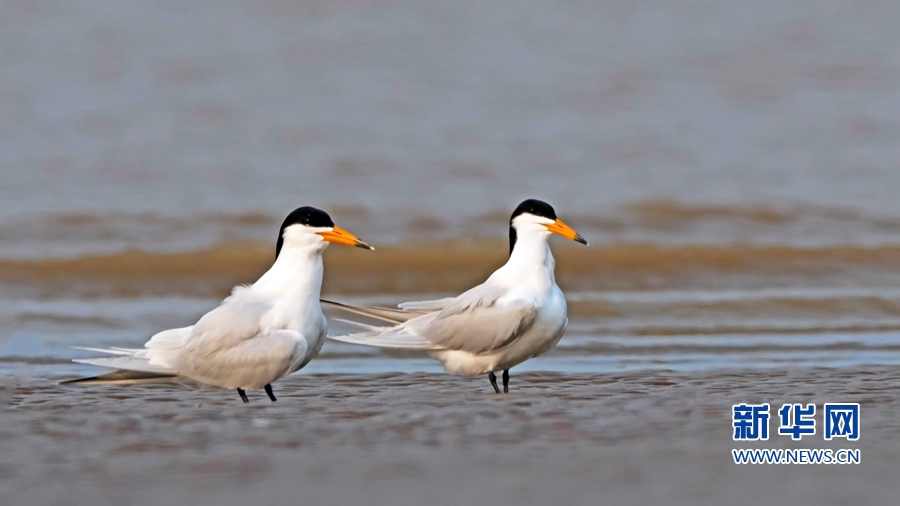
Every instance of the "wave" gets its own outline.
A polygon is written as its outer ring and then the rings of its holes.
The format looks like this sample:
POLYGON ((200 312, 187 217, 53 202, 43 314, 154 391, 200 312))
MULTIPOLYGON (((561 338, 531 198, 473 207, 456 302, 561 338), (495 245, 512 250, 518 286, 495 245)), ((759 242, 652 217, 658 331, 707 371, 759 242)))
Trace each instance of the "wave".
MULTIPOLYGON (((850 245, 807 247, 784 245, 666 245, 639 243, 617 243, 591 247, 563 244, 554 244, 559 284, 570 290, 637 289, 675 287, 758 286, 784 285, 801 279, 807 284, 850 279, 882 286, 900 279, 900 244, 869 247, 850 245)), ((0 284, 45 292, 127 296, 170 294, 205 295, 226 293, 235 284, 252 282, 269 267, 275 254, 269 243, 231 242, 200 250, 174 253, 135 251, 77 257, 28 260, 0 258, 0 284)), ((374 252, 335 247, 326 252, 325 292, 356 293, 429 293, 458 291, 478 283, 504 262, 508 251, 505 240, 470 240, 403 244, 379 248, 374 252)))
MULTIPOLYGON (((649 235, 652 240, 665 239, 665 243, 713 242, 777 242, 794 244, 799 241, 824 243, 839 237, 844 242, 890 242, 890 238, 900 230, 900 217, 868 215, 854 209, 810 205, 738 205, 686 203, 673 200, 658 199, 641 201, 587 211, 559 210, 563 219, 583 232, 601 239, 631 240, 649 235)), ((151 244, 174 248, 209 246, 222 241, 254 241, 266 239, 273 235, 282 216, 262 211, 231 212, 201 211, 178 214, 115 211, 103 214, 79 213, 57 213, 7 217, 0 221, 0 237, 4 238, 3 249, 17 245, 52 244, 59 247, 83 245, 83 251, 102 251, 104 245, 118 247, 125 243, 147 248, 151 244)), ((361 206, 325 206, 339 223, 373 239, 369 233, 398 243, 415 239, 444 240, 460 237, 496 237, 505 235, 509 217, 509 209, 464 212, 438 215, 413 209, 405 213, 390 212, 389 223, 375 210, 361 206)))
POLYGON ((637 202, 622 206, 623 211, 647 222, 672 222, 689 223, 707 220, 736 220, 766 224, 784 224, 807 218, 827 219, 838 222, 854 222, 868 219, 856 211, 844 208, 833 208, 810 205, 777 206, 757 205, 740 206, 717 204, 688 204, 672 200, 660 199, 637 202))
POLYGON ((117 230, 125 234, 127 230, 144 229, 157 229, 161 231, 172 231, 223 226, 232 227, 270 227, 277 224, 277 218, 260 212, 227 213, 221 212, 199 212, 180 215, 170 215, 146 212, 110 212, 102 214, 82 213, 55 213, 38 216, 21 216, 9 220, 6 233, 33 236, 44 235, 48 237, 74 237, 81 234, 92 233, 99 235, 117 230), (25 229, 21 226, 26 224, 31 225, 25 229))
MULTIPOLYGON (((602 209, 592 213, 563 213, 565 220, 591 228, 620 230, 632 227, 652 229, 673 227, 680 228, 704 223, 715 222, 773 227, 794 225, 799 222, 816 222, 834 225, 866 225, 877 229, 900 230, 900 217, 874 216, 847 207, 831 207, 809 204, 776 205, 754 204, 741 205, 706 203, 689 203, 668 199, 652 199, 623 204, 614 208, 602 209)), ((508 221, 508 211, 492 211, 481 214, 480 219, 493 223, 504 223, 508 221)))

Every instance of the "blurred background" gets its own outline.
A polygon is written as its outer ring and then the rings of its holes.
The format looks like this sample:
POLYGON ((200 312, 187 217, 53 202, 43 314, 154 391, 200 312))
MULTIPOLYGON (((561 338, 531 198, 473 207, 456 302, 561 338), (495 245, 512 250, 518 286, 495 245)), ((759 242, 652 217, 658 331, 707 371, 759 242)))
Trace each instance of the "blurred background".
MULTIPOLYGON (((71 363, 73 345, 140 346, 155 330, 191 324, 239 283, 251 282, 271 264, 278 224, 289 211, 302 204, 322 207, 341 225, 379 247, 372 253, 331 248, 327 254, 325 295, 352 302, 383 303, 458 293, 504 262, 508 215, 522 198, 541 198, 592 242, 588 249, 554 240, 560 282, 570 301, 570 331, 556 352, 521 366, 525 370, 594 371, 900 363, 900 110, 900 3, 889 1, 498 1, 287 0, 155 2, 9 0, 0 3, 0 332, 0 374, 74 374, 94 371, 71 363)), ((309 372, 432 371, 431 361, 329 343, 309 372)))

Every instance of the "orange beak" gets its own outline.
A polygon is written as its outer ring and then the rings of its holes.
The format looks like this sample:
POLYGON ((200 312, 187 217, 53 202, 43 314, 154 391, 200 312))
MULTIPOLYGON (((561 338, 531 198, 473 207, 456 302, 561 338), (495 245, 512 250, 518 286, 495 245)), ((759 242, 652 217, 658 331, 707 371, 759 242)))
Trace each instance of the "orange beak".
POLYGON ((570 240, 586 245, 589 243, 572 228, 560 220, 558 218, 554 223, 550 224, 544 225, 548 230, 570 240))
POLYGON ((325 241, 343 245, 357 247, 371 250, 375 250, 372 246, 362 241, 353 234, 335 225, 331 231, 321 232, 317 232, 322 236, 325 241))

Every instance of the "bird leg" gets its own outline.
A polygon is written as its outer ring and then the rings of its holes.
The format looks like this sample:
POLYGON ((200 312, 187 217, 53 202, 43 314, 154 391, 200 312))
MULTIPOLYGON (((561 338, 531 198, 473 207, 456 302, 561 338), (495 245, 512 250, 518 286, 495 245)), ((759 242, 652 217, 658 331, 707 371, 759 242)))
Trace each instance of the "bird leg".
POLYGON ((266 393, 272 402, 274 402, 277 400, 274 394, 272 389, 271 384, 267 384, 264 388, 266 393))
POLYGON ((244 403, 249 403, 249 401, 244 390, 240 388, 238 388, 237 391, 241 398, 244 403))
POLYGON ((510 378, 509 373, 509 369, 505 369, 503 372, 502 376, 503 386, 503 393, 508 393, 508 389, 509 379, 510 378))
POLYGON ((494 389, 497 394, 500 394, 501 392, 497 384, 497 380, 496 376, 492 370, 488 374, 489 379, 494 389))

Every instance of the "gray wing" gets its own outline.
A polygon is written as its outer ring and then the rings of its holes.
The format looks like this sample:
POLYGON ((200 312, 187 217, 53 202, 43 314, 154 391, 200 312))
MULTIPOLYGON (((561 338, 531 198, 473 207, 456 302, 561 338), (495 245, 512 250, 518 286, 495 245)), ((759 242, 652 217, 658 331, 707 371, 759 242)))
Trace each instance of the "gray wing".
POLYGON ((405 326, 409 332, 423 337, 440 349, 459 350, 477 354, 492 351, 508 345, 517 339, 533 325, 537 311, 535 303, 523 300, 499 303, 499 299, 506 294, 506 289, 482 285, 461 295, 439 312, 410 320, 405 326))
POLYGON ((398 308, 404 311, 411 312, 429 312, 442 310, 458 299, 454 297, 447 297, 447 298, 425 301, 415 301, 405 302, 398 305, 398 308))
POLYGON ((262 332, 260 320, 265 313, 271 309, 271 304, 257 299, 245 288, 239 287, 220 306, 204 315, 192 328, 190 336, 185 344, 196 356, 204 356, 217 353, 221 350, 238 346, 243 342, 254 338, 262 332))
POLYGON ((203 316, 191 329, 191 333, 184 346, 194 360, 201 360, 212 355, 217 355, 231 361, 238 360, 243 354, 248 361, 273 359, 269 352, 279 355, 285 353, 289 348, 290 341, 285 339, 290 335, 277 330, 265 329, 261 326, 261 318, 272 308, 271 303, 259 300, 251 291, 240 287, 221 305, 203 316))
POLYGON ((262 385, 289 371, 298 351, 305 356, 306 344, 299 332, 288 330, 278 330, 258 334, 251 338, 242 340, 232 347, 219 348, 211 354, 204 357, 191 357, 189 369, 184 373, 197 381, 233 388, 249 385, 262 385), (297 347, 298 340, 301 344, 299 351, 297 347))
MULTIPOLYGON (((348 343, 391 348, 425 350, 458 350, 476 354, 489 352, 506 346, 513 342, 533 325, 537 310, 533 302, 524 300, 499 302, 508 293, 506 288, 482 284, 454 298, 402 304, 403 313, 415 316, 392 327, 371 327, 369 332, 328 337, 334 340, 348 343), (434 311, 417 316, 411 312, 427 309, 434 311)), ((353 307, 355 313, 378 317, 368 313, 371 308, 353 307)), ((387 322, 393 319, 384 317, 387 322)))
POLYGON ((222 386, 233 387, 264 382, 288 369, 294 357, 300 334, 294 331, 264 329, 260 324, 261 317, 272 307, 270 303, 257 299, 250 290, 239 288, 222 305, 203 316, 191 330, 191 334, 186 340, 183 352, 179 354, 177 371, 193 379, 222 386))

